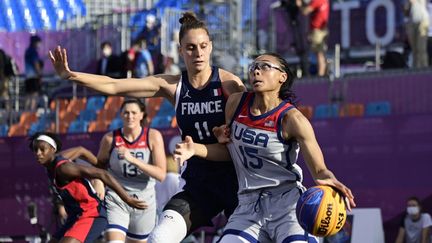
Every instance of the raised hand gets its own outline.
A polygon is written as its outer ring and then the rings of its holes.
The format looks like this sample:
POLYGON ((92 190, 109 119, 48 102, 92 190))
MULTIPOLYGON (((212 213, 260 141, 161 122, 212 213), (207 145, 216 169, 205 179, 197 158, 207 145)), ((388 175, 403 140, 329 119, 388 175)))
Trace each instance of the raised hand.
POLYGON ((228 143, 231 141, 229 135, 230 137, 230 130, 228 126, 226 125, 221 125, 223 126, 215 127, 212 130, 219 143, 226 144, 224 143, 228 143))
POLYGON ((62 49, 59 45, 52 53, 51 49, 49 52, 49 57, 54 68, 59 76, 64 79, 68 79, 74 76, 73 72, 69 69, 67 58, 67 54, 66 49, 62 49))
POLYGON ((183 141, 180 143, 176 144, 176 147, 174 151, 174 155, 173 156, 175 161, 176 161, 181 165, 183 165, 184 161, 185 161, 195 155, 194 143, 191 137, 190 136, 186 136, 184 141, 183 141))

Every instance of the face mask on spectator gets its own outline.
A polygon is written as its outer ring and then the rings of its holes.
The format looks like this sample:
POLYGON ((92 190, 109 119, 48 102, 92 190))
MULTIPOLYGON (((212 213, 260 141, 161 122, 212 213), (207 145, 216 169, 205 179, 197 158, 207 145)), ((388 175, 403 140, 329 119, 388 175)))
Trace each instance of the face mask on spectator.
POLYGON ((420 211, 418 206, 411 206, 407 207, 407 213, 410 215, 417 215, 419 212, 420 211))

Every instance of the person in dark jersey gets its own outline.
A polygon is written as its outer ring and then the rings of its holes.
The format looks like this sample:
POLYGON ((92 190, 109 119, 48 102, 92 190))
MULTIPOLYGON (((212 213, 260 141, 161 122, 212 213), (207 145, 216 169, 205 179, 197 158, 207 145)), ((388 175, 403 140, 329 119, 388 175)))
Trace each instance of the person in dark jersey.
POLYGON ((97 196, 89 181, 96 178, 101 180, 112 189, 127 203, 134 208, 143 209, 147 207, 146 203, 129 196, 120 185, 107 171, 90 166, 78 165, 58 154, 62 146, 61 142, 55 134, 46 132, 47 133, 37 133, 30 137, 30 142, 29 147, 33 152, 38 162, 47 169, 48 176, 56 193, 62 200, 68 216, 65 223, 55 234, 51 242, 92 242, 98 238, 107 225, 106 212, 105 206, 97 196))
POLYGON ((267 53, 258 56, 249 68, 249 79, 253 92, 236 93, 230 96, 227 102, 226 115, 226 123, 228 127, 223 126, 213 129, 220 143, 204 145, 200 144, 195 146, 191 137, 187 136, 185 141, 176 145, 174 157, 182 161, 188 158, 192 154, 217 161, 231 157, 234 162, 238 177, 239 189, 238 193, 239 205, 229 219, 222 237, 218 242, 224 243, 269 242, 281 243, 296 242, 318 242, 314 236, 308 234, 300 225, 296 216, 296 203, 300 196, 306 189, 302 184, 303 177, 302 170, 296 163, 300 150, 316 184, 332 186, 338 189, 347 199, 347 205, 348 209, 355 206, 351 190, 339 181, 333 173, 326 167, 321 150, 314 135, 313 129, 308 120, 293 105, 294 95, 291 88, 295 78, 288 64, 280 55, 273 53, 267 53))
MULTIPOLYGON (((165 97, 175 106, 178 125, 183 139, 187 135, 192 136, 197 143, 214 143, 218 141, 211 132, 214 127, 224 124, 224 113, 227 97, 231 94, 245 90, 243 83, 237 76, 225 70, 210 65, 210 57, 212 50, 212 44, 207 27, 190 12, 186 12, 180 19, 181 26, 179 36, 180 43, 179 50, 187 69, 180 75, 170 75, 164 74, 151 76, 140 79, 114 79, 103 76, 71 71, 68 66, 66 49, 59 47, 49 54, 52 63, 57 73, 63 78, 84 86, 109 95, 122 95, 136 97, 165 97)), ((228 218, 238 204, 236 194, 238 188, 235 171, 232 161, 227 161, 217 165, 207 160, 192 157, 183 170, 182 177, 185 181, 184 189, 170 200, 165 207, 158 224, 149 237, 148 242, 179 242, 187 235, 199 227, 206 225, 211 225, 211 219, 223 210, 228 218)))

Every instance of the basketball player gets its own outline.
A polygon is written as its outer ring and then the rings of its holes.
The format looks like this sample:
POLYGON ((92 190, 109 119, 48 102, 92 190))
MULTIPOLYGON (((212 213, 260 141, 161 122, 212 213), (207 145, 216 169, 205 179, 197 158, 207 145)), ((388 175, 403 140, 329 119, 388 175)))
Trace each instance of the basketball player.
POLYGON ((74 243, 77 242, 94 242, 100 235, 107 225, 106 210, 99 198, 95 194, 93 189, 88 179, 97 178, 101 180, 113 190, 129 205, 134 208, 143 209, 147 207, 146 203, 135 198, 129 196, 118 182, 106 171, 90 166, 85 166, 76 164, 55 153, 61 150, 62 144, 56 135, 51 133, 37 133, 31 137, 29 146, 35 155, 38 162, 46 168, 54 189, 63 202, 68 216, 65 223, 57 232, 54 236, 54 242, 58 241, 74 243))
MULTIPOLYGON (((210 57, 212 50, 212 44, 206 25, 191 13, 187 12, 180 19, 181 26, 179 36, 180 42, 179 51, 184 60, 187 70, 180 75, 157 75, 139 79, 112 79, 108 77, 71 71, 68 66, 66 50, 58 47, 54 52, 50 52, 50 58, 56 71, 62 78, 71 80, 79 84, 110 95, 125 95, 135 97, 165 97, 175 106, 178 125, 183 139, 189 134, 196 142, 207 144, 218 142, 211 131, 213 127, 225 124, 224 110, 227 97, 231 94, 245 90, 244 86, 239 78, 226 70, 210 66, 210 57)), ((185 181, 183 191, 175 195, 166 205, 160 221, 149 238, 149 242, 168 242, 173 243, 180 242, 185 236, 201 226, 211 225, 211 219, 222 211, 229 217, 237 205, 236 193, 238 188, 234 167, 230 159, 222 163, 218 164, 202 159, 192 157, 183 170, 182 177, 185 181)))
POLYGON ((124 102, 121 107, 121 117, 123 121, 123 127, 105 134, 101 141, 100 148, 98 154, 98 167, 108 168, 108 170, 120 183, 130 196, 145 201, 148 207, 144 210, 137 210, 125 204, 116 192, 108 190, 105 197, 105 201, 107 206, 108 226, 105 232, 107 241, 110 242, 125 242, 126 238, 128 242, 145 242, 149 234, 156 224, 156 208, 155 179, 159 181, 163 181, 166 175, 166 161, 163 138, 160 132, 143 125, 146 116, 145 109, 145 105, 138 99, 129 99, 124 102))
POLYGON ((206 146, 193 143, 193 139, 187 136, 185 141, 176 146, 175 157, 182 162, 193 154, 212 160, 225 160, 231 155, 236 168, 239 185, 238 197, 239 205, 229 219, 220 242, 225 243, 260 242, 317 242, 315 238, 303 230, 297 221, 295 209, 298 198, 305 189, 301 184, 303 177, 301 168, 295 163, 300 149, 315 182, 319 185, 327 185, 337 188, 349 199, 349 203, 354 207, 353 195, 349 189, 336 179, 333 173, 326 168, 321 150, 316 140, 311 124, 292 104, 294 95, 290 89, 294 80, 293 73, 284 59, 277 54, 270 53, 258 56, 249 68, 249 78, 254 92, 238 93, 231 95, 227 102, 226 111, 226 121, 230 129, 222 126, 214 129, 220 143, 206 146), (228 149, 221 143, 227 143, 228 149))

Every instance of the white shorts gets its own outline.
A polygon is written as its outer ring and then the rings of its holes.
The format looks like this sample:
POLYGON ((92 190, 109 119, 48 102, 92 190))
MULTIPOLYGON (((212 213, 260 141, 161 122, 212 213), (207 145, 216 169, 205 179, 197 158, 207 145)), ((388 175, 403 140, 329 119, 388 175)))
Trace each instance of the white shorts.
POLYGON ((106 231, 121 231, 125 233, 127 237, 136 240, 145 240, 156 225, 156 206, 155 191, 153 187, 141 192, 128 192, 131 196, 144 201, 148 206, 148 208, 144 210, 135 209, 126 204, 115 192, 108 190, 106 194, 105 199, 107 210, 108 225, 106 231))
MULTIPOLYGON (((259 243, 274 242, 278 243, 285 242, 318 242, 316 237, 310 235, 302 229, 297 220, 296 213, 296 204, 300 194, 300 188, 290 188, 267 191, 265 190, 260 193, 250 193, 245 196, 239 195, 239 205, 229 219, 223 234, 237 235, 251 242, 261 242, 259 243)), ((224 242, 222 237, 221 242, 224 242)))

